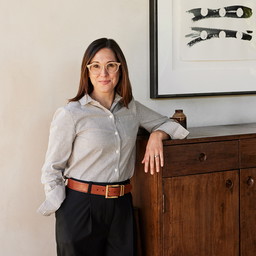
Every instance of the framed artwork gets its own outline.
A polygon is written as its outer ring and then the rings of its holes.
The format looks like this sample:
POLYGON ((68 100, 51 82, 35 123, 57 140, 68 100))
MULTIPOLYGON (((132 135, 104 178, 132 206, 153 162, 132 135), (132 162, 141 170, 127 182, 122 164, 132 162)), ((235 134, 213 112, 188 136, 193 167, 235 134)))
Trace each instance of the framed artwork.
POLYGON ((189 0, 150 0, 150 98, 164 98, 202 96, 233 95, 252 94, 256 94, 256 0, 189 0))

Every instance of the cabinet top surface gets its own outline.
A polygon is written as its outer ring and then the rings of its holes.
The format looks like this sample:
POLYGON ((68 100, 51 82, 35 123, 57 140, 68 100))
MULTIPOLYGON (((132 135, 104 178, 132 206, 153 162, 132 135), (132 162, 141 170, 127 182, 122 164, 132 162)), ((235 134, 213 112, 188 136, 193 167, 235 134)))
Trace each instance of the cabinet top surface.
MULTIPOLYGON (((194 143, 201 142, 214 141, 233 140, 251 138, 256 138, 256 123, 251 123, 247 124, 242 124, 224 125, 210 126, 196 127, 188 128, 189 134, 187 138, 182 140, 178 139, 172 140, 168 140, 164 141, 165 146, 166 145, 194 143)), ((149 134, 147 131, 142 129, 139 133, 138 138, 148 138, 149 134)))
POLYGON ((226 140, 241 139, 252 138, 256 138, 256 123, 252 123, 248 124, 242 124, 226 125, 210 126, 200 127, 196 127, 188 128, 189 134, 187 138, 183 140, 171 140, 165 141, 164 145, 165 144, 182 144, 198 142, 217 141, 226 140))
POLYGON ((202 138, 209 137, 231 136, 235 136, 254 134, 256 135, 256 123, 252 123, 250 124, 242 124, 226 125, 212 126, 198 127, 188 128, 188 129, 190 133, 187 138, 190 139, 202 138))

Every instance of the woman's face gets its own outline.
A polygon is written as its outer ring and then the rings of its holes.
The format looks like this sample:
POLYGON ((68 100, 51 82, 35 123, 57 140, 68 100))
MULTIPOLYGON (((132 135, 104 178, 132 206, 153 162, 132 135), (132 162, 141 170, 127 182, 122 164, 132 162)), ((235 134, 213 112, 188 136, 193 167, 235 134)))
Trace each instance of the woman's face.
POLYGON ((115 73, 110 73, 106 70, 105 65, 111 62, 117 62, 117 60, 114 53, 111 49, 106 48, 102 48, 104 49, 99 50, 92 59, 90 63, 91 64, 100 64, 98 65, 103 66, 105 67, 101 69, 100 73, 96 75, 91 72, 89 72, 89 76, 92 84, 94 88, 94 92, 92 93, 96 93, 100 94, 105 93, 112 94, 114 91, 117 84, 119 80, 120 71, 119 70, 115 73))

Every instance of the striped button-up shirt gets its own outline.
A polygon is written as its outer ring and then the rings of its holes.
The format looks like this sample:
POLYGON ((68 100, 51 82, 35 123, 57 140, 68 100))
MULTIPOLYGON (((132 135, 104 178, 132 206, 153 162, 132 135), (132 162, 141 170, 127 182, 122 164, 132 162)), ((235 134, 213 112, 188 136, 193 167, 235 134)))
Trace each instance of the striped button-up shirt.
POLYGON ((40 207, 38 211, 44 215, 49 215, 57 210, 65 198, 65 186, 63 177, 72 178, 86 181, 111 183, 124 181, 132 177, 134 171, 135 161, 135 148, 137 133, 140 126, 151 132, 157 130, 161 130, 169 134, 172 139, 183 139, 188 135, 188 131, 178 124, 167 118, 146 107, 134 100, 130 102, 128 108, 124 107, 120 102, 121 97, 117 94, 110 110, 105 108, 98 102, 92 99, 89 95, 86 95, 78 101, 69 103, 65 106, 58 109, 55 114, 51 123, 49 141, 45 162, 42 171, 42 182, 45 188, 46 199, 40 207))

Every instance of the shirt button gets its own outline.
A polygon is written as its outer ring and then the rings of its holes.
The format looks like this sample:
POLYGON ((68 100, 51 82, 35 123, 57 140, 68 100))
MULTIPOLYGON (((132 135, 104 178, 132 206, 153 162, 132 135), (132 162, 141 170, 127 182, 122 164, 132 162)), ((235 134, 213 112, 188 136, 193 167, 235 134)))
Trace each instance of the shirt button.
POLYGON ((113 116, 114 115, 109 115, 109 119, 110 117, 112 120, 113 116))
POLYGON ((118 132, 116 130, 115 135, 118 135, 118 132))
POLYGON ((119 152, 119 150, 116 150, 116 154, 120 153, 119 152))
POLYGON ((119 170, 117 168, 113 171, 117 172, 119 170))

